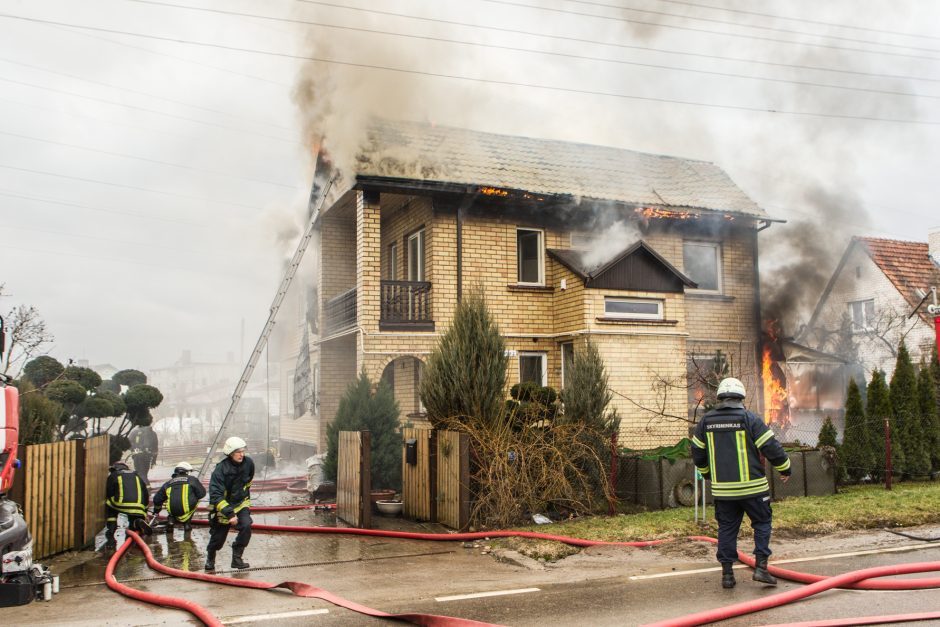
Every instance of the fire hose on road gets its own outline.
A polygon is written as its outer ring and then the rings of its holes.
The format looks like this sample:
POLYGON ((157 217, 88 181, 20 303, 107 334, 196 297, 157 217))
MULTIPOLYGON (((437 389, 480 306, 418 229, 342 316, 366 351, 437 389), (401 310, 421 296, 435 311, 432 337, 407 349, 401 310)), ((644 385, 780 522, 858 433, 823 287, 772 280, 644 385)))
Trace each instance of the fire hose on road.
MULTIPOLYGON (((871 568, 829 577, 798 572, 770 565, 769 571, 778 577, 808 584, 804 587, 754 600, 654 623, 658 627, 679 627, 703 624, 731 618, 783 605, 835 588, 848 588, 862 590, 914 590, 940 587, 940 578, 925 578, 910 580, 878 580, 882 577, 915 573, 940 571, 940 562, 924 562, 871 568)), ((155 560, 145 542, 134 531, 128 531, 129 538, 114 555, 109 563, 106 575, 107 586, 122 594, 148 603, 187 610, 209 626, 221 624, 208 610, 190 601, 135 590, 117 582, 114 576, 115 567, 134 542, 141 548, 150 567, 161 572, 175 576, 228 585, 260 589, 285 588, 298 596, 321 599, 367 615, 394 619, 431 627, 455 627, 488 624, 464 619, 426 614, 390 614, 361 605, 305 583, 285 582, 278 584, 183 571, 165 566, 155 560)), ((676 540, 672 539, 626 542, 595 541, 535 532, 513 531, 496 531, 448 534, 418 533, 367 529, 255 524, 251 528, 258 531, 358 535, 432 541, 466 541, 504 537, 518 537, 557 541, 580 547, 605 546, 650 547, 676 540)), ((841 619, 837 622, 826 621, 826 625, 857 625, 920 620, 940 619, 939 612, 841 619)), ((716 539, 706 536, 689 536, 686 540, 716 543, 716 539)), ((754 558, 739 552, 739 560, 753 568, 754 558)), ((279 511, 293 508, 300 509, 307 506, 279 506, 279 511)), ((798 625, 823 625, 817 621, 798 625)), ((204 520, 194 523, 207 524, 204 520)))

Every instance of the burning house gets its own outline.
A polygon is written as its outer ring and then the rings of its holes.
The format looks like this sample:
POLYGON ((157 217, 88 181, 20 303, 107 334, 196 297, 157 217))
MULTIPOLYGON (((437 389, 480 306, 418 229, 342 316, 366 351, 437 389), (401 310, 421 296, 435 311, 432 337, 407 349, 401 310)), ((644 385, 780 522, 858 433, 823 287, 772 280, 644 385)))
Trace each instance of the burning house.
MULTIPOLYGON (((751 408, 762 411, 760 294, 757 268, 758 232, 774 222, 714 164, 599 146, 498 135, 406 122, 376 122, 370 127, 352 171, 344 171, 317 218, 319 319, 316 358, 320 450, 325 446, 325 423, 335 415, 340 396, 359 371, 392 384, 404 420, 420 425, 423 415, 418 389, 425 360, 451 322, 456 304, 470 288, 481 288, 504 337, 509 358, 508 385, 527 380, 561 389, 565 383, 565 366, 588 338, 597 345, 605 361, 616 408, 622 418, 622 443, 635 448, 674 442, 688 433, 689 418, 702 408, 696 385, 719 368, 745 381, 751 408)), ((316 186, 322 185, 326 163, 321 158, 316 186)))

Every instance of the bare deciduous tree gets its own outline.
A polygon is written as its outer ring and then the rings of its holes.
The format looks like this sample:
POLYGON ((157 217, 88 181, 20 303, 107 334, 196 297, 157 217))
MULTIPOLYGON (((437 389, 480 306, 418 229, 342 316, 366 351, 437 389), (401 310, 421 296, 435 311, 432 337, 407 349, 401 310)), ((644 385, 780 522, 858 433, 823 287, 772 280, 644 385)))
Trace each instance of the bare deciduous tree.
MULTIPOLYGON (((23 365, 45 345, 52 342, 54 338, 47 328, 44 320, 35 306, 22 304, 12 308, 4 318, 4 323, 7 335, 6 353, 2 365, 2 374, 17 378, 23 365)), ((3 287, 0 283, 0 295, 3 295, 3 287)))

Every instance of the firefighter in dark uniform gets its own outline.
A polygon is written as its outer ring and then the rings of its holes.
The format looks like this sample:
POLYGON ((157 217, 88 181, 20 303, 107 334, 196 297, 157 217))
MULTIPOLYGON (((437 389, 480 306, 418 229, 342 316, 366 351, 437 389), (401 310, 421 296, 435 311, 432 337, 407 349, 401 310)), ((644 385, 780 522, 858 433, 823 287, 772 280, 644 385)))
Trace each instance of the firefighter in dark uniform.
POLYGON ((752 578, 761 583, 776 585, 778 581, 767 571, 767 564, 771 551, 769 546, 772 528, 772 515, 768 480, 765 475, 762 456, 766 457, 785 483, 791 474, 789 458, 772 431, 759 417, 744 408, 745 388, 739 379, 727 378, 720 382, 717 392, 719 404, 704 415, 696 426, 692 440, 692 456, 696 467, 703 476, 711 479, 711 490, 715 505, 715 515, 719 526, 717 557, 722 566, 722 587, 733 588, 736 582, 732 568, 737 558, 737 537, 745 512, 749 517, 754 533, 756 566, 752 578))
POLYGON ((245 455, 246 442, 238 437, 229 437, 223 447, 224 459, 217 464, 211 476, 209 488, 210 516, 210 539, 207 549, 206 571, 215 570, 215 554, 223 546, 230 527, 234 526, 238 533, 232 545, 232 558, 231 567, 237 569, 247 569, 250 565, 242 560, 243 553, 251 538, 250 489, 254 474, 254 464, 251 458, 245 455))
POLYGON ((106 484, 106 547, 110 549, 115 548, 116 544, 114 535, 117 528, 117 518, 119 513, 123 513, 127 516, 129 528, 138 529, 138 524, 144 521, 146 509, 149 504, 149 492, 141 478, 137 473, 129 469, 128 465, 121 461, 117 461, 110 468, 110 472, 106 484))
POLYGON ((179 463, 175 468, 171 479, 164 483, 154 496, 153 501, 153 511, 154 515, 158 514, 166 503, 168 514, 167 531, 172 532, 174 523, 182 523, 185 531, 190 531, 192 526, 190 521, 195 512, 198 501, 206 495, 206 489, 197 478, 189 475, 193 468, 189 463, 184 461, 179 463))

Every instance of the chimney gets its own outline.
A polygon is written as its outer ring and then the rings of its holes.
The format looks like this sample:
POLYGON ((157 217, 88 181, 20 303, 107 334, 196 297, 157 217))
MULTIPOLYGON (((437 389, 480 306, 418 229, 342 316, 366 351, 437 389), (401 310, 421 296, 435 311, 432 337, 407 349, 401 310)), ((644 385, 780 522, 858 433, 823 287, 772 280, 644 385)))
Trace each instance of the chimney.
POLYGON ((940 226, 930 229, 928 239, 928 248, 930 257, 933 259, 934 263, 940 266, 940 226))

